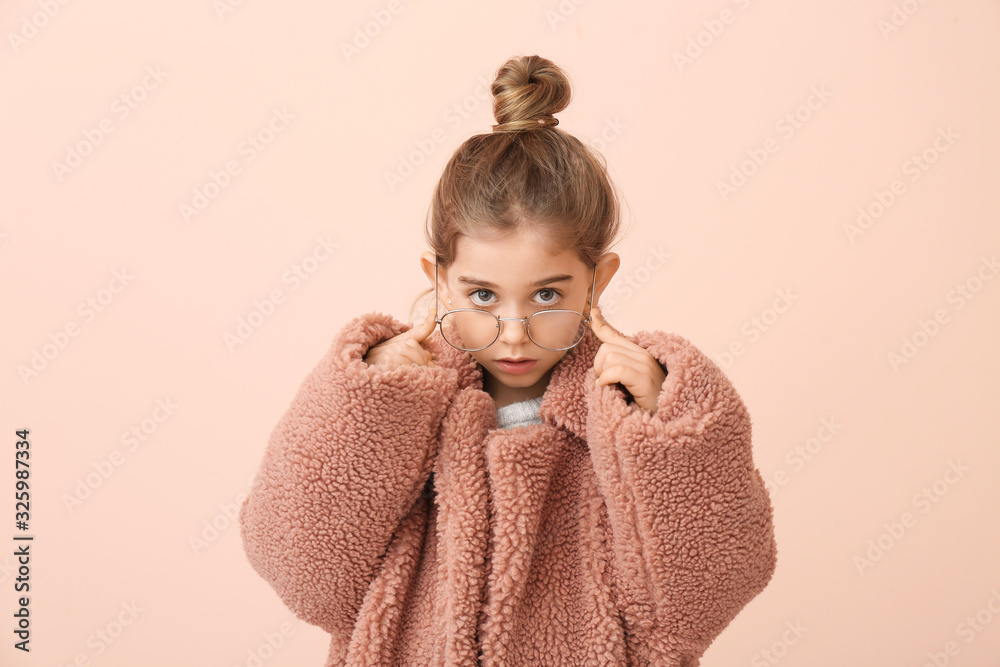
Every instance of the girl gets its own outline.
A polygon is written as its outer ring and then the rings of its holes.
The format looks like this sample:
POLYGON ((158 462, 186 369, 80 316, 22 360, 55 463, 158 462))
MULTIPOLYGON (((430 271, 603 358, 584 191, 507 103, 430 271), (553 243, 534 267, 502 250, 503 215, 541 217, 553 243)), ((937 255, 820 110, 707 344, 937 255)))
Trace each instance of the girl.
POLYGON ((680 335, 655 331, 626 336, 607 324, 596 305, 620 263, 608 249, 619 232, 618 202, 602 161, 574 137, 554 127, 571 94, 565 74, 546 58, 512 58, 499 71, 492 88, 496 121, 493 132, 471 137, 453 154, 434 192, 421 264, 436 293, 435 305, 423 323, 411 327, 377 311, 357 317, 341 330, 274 430, 240 517, 244 547, 254 568, 298 616, 332 634, 326 665, 636 665, 695 666, 712 641, 769 582, 777 562, 770 500, 752 458, 750 417, 736 390, 715 364, 680 335))

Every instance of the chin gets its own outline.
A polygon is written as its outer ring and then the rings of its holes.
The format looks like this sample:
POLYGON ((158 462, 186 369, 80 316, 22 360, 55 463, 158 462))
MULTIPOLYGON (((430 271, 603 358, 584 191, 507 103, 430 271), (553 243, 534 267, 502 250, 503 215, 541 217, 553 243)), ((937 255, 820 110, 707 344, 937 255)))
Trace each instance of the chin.
POLYGON ((494 375, 497 380, 510 387, 529 387, 533 386, 544 376, 545 372, 541 372, 534 370, 530 373, 519 375, 511 375, 498 370, 494 375))

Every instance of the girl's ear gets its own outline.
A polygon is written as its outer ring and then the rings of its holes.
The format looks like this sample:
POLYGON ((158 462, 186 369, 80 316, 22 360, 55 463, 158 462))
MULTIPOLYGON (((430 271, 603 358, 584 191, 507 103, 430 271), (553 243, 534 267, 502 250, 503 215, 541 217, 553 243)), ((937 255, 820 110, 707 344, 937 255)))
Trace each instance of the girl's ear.
MULTIPOLYGON (((420 264, 422 270, 428 278, 431 287, 434 287, 435 277, 435 257, 433 253, 429 251, 424 251, 420 257, 420 264)), ((438 273, 438 279, 440 284, 440 267, 438 273)))
POLYGON ((602 255, 598 260, 596 268, 596 279, 595 294, 593 298, 593 304, 596 306, 602 293, 608 285, 620 266, 620 258, 618 254, 613 252, 609 252, 602 255))
MULTIPOLYGON (((421 268, 427 277, 429 282, 429 286, 433 289, 435 282, 435 256, 433 252, 426 251, 421 254, 420 261, 421 268)), ((437 267, 437 281, 439 293, 439 299, 443 304, 447 304, 449 298, 446 281, 446 270, 439 266, 437 267)))

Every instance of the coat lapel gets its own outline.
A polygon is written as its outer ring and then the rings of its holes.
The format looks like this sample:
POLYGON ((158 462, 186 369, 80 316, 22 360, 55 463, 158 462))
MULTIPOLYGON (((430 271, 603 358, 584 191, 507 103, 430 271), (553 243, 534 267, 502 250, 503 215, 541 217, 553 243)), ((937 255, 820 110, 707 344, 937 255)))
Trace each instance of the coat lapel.
POLYGON ((435 664, 454 665, 475 665, 477 650, 475 637, 480 603, 484 596, 486 551, 489 532, 490 503, 483 443, 487 431, 495 425, 495 407, 488 394, 474 387, 467 387, 458 391, 443 421, 441 431, 441 444, 434 468, 437 509, 439 598, 435 615, 440 625, 435 652, 435 664))
POLYGON ((488 430, 496 426, 495 404, 483 389, 482 369, 471 355, 454 348, 442 339, 438 330, 424 341, 439 365, 456 369, 459 375, 459 389, 446 411, 441 424, 438 454, 433 470, 437 509, 438 579, 438 594, 435 616, 438 625, 433 665, 464 665, 477 664, 476 631, 480 602, 484 597, 486 552, 489 532, 489 492, 483 443, 488 430))

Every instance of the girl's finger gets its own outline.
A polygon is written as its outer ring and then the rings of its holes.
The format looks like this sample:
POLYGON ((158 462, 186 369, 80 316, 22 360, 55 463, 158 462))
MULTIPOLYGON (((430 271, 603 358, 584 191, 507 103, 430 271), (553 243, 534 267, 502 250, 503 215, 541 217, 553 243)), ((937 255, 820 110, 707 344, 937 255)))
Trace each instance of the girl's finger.
POLYGON ((648 363, 647 358, 650 356, 646 350, 640 347, 638 350, 615 343, 607 343, 600 346, 593 360, 593 367, 598 374, 607 365, 618 363, 633 365, 641 367, 648 363))
POLYGON ((419 343, 426 339, 434 330, 436 325, 436 309, 432 308, 424 320, 417 326, 411 329, 407 333, 409 338, 419 343))

